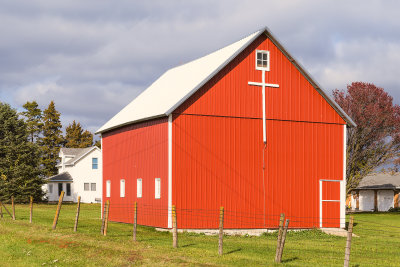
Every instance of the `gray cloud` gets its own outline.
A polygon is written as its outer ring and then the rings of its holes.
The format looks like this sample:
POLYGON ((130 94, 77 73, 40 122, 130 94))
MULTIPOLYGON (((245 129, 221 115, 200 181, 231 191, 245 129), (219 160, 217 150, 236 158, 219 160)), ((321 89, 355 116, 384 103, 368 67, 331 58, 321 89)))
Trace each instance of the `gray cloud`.
POLYGON ((348 83, 359 80, 373 82, 385 88, 399 103, 400 93, 399 71, 397 67, 400 57, 400 20, 397 15, 400 5, 397 1, 260 1, 184 1, 180 0, 160 1, 122 1, 114 2, 98 0, 86 1, 60 1, 43 0, 39 1, 0 1, 0 33, 2 37, 0 44, 0 97, 18 107, 27 101, 36 99, 43 108, 53 99, 62 114, 64 126, 76 119, 91 130, 97 129, 169 68, 176 66, 204 55, 239 39, 267 25, 292 53, 326 89, 345 88, 348 83))

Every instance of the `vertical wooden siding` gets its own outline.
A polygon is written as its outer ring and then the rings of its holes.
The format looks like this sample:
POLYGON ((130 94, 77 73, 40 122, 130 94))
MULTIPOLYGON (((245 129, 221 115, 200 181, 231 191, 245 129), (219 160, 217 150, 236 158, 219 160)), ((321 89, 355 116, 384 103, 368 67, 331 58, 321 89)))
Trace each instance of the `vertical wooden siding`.
MULTIPOLYGON (((343 128, 344 121, 269 39, 262 35, 258 39, 174 112, 173 131, 173 203, 183 209, 180 219, 181 228, 217 228, 217 220, 209 217, 216 217, 219 206, 224 206, 226 211, 226 228, 260 228, 277 226, 281 211, 292 217, 291 228, 319 227, 319 179, 341 180, 343 172, 343 128), (247 85, 249 81, 261 82, 261 71, 255 70, 255 49, 270 51, 271 71, 266 73, 266 82, 280 84, 279 88, 266 88, 267 126, 267 146, 263 154, 262 129, 261 88, 247 85), (185 213, 185 209, 200 210, 196 213, 185 213), (206 217, 208 210, 216 210, 215 214, 206 217), (263 157, 266 165, 263 171, 263 157), (265 209, 264 196, 263 183, 265 190, 265 209)), ((333 204, 331 211, 325 210, 329 217, 336 217, 339 223, 340 210, 333 204)), ((331 194, 340 199, 336 189, 331 194)))
POLYGON ((103 202, 110 198, 110 220, 129 223, 133 223, 133 202, 138 201, 138 224, 162 227, 167 227, 168 185, 168 151, 167 118, 163 118, 135 124, 117 129, 103 135, 103 188, 107 188, 105 184, 107 180, 111 180, 111 197, 107 198, 103 189, 103 202), (155 178, 161 178, 161 199, 155 199, 155 178), (137 198, 136 192, 136 182, 138 178, 142 178, 142 198, 137 198), (120 179, 125 179, 125 185, 126 191, 124 199, 120 197, 120 179), (161 209, 165 209, 164 213, 161 209))

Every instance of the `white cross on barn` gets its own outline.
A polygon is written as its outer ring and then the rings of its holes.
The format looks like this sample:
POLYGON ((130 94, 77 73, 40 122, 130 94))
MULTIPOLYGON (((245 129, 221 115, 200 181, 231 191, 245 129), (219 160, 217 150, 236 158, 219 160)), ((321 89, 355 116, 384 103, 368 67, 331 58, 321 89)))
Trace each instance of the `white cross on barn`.
POLYGON ((257 86, 261 86, 262 88, 262 100, 263 122, 263 142, 266 143, 266 114, 265 93, 265 87, 270 87, 279 88, 279 84, 275 84, 265 83, 265 72, 270 70, 269 69, 269 52, 267 51, 256 51, 256 69, 262 71, 262 81, 261 83, 255 82, 248 82, 249 85, 257 86))

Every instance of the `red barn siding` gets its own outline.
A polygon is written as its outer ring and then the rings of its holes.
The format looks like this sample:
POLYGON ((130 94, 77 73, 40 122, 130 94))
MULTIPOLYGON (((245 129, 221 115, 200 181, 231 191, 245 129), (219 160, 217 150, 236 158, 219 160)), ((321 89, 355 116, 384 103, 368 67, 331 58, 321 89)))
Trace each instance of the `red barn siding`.
MULTIPOLYGON (((202 212, 186 214, 185 209, 217 210, 222 204, 227 210, 225 225, 228 228, 251 228, 276 227, 280 212, 285 212, 289 216, 302 217, 303 219, 292 219, 291 227, 319 227, 319 179, 341 180, 343 173, 343 126, 345 122, 300 72, 266 36, 262 35, 221 71, 200 89, 174 112, 173 135, 173 203, 182 208, 180 222, 181 228, 217 228, 217 220, 202 219, 202 212), (248 85, 248 81, 261 82, 261 71, 255 69, 255 53, 256 49, 270 51, 271 70, 266 73, 266 82, 279 84, 279 88, 266 88, 267 141, 264 158, 265 213, 275 217, 266 217, 264 221, 263 160, 262 123, 262 102, 261 87, 248 85)), ((340 218, 340 204, 326 204, 333 209, 323 208, 325 216, 340 218)), ((340 193, 335 189, 330 193, 340 200, 340 193)))
POLYGON ((137 201, 141 213, 138 217, 138 224, 162 227, 167 227, 167 216, 166 212, 162 212, 161 209, 167 210, 168 204, 168 125, 167 118, 163 118, 144 122, 128 126, 103 134, 102 138, 103 162, 103 201, 110 199, 111 203, 110 208, 110 220, 129 223, 133 223, 133 203, 137 201), (155 199, 155 178, 161 178, 161 199, 155 199), (138 178, 142 178, 142 198, 136 198, 136 182, 138 178), (120 198, 120 179, 125 179, 125 183, 126 191, 125 198, 120 198), (111 198, 106 198, 106 181, 111 180, 111 198), (143 211, 146 206, 146 212, 143 211))
MULTIPOLYGON (((267 121, 267 147, 265 151, 265 168, 264 173, 266 221, 264 226, 263 156, 262 119, 252 119, 181 115, 174 119, 173 136, 173 203, 184 210, 180 216, 180 228, 218 228, 217 213, 219 206, 224 206, 227 212, 225 222, 225 228, 253 228, 276 227, 281 212, 292 217, 291 227, 319 227, 319 179, 341 179, 343 163, 343 145, 338 145, 342 140, 343 129, 341 125, 331 124, 279 121, 267 121), (212 216, 203 210, 215 210, 212 216), (199 211, 185 213, 186 209, 199 211), (294 219, 299 216, 303 219, 294 219)), ((340 218, 339 209, 329 216, 340 218)))
POLYGON ((248 81, 261 82, 261 71, 255 69, 255 50, 270 50, 270 71, 266 73, 266 83, 279 84, 279 88, 266 87, 266 113, 268 119, 290 120, 335 123, 346 124, 340 116, 287 58, 265 35, 262 35, 250 45, 230 63, 176 110, 175 113, 244 117, 255 118, 262 118, 261 86, 249 86, 248 81))

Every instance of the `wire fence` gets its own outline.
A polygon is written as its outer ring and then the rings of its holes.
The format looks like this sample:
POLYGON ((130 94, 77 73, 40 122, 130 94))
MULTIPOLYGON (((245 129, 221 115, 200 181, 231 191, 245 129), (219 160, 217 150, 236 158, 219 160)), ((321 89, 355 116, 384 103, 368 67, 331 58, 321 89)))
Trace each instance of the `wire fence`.
MULTIPOLYGON (((283 237, 284 225, 279 225, 283 214, 266 214, 250 212, 242 212, 226 209, 221 214, 221 209, 189 209, 185 208, 151 205, 138 203, 124 204, 105 202, 100 212, 101 220, 97 217, 89 218, 85 216, 85 220, 95 220, 99 222, 99 233, 107 236, 108 221, 135 224, 132 235, 136 241, 136 224, 162 228, 173 232, 192 231, 197 233, 216 234, 220 233, 219 237, 219 245, 223 244, 221 240, 224 234, 261 235, 268 249, 278 252, 280 246, 283 246, 280 262, 287 263, 303 257, 305 253, 316 255, 309 261, 311 265, 324 265, 328 263, 334 265, 341 265, 348 256, 352 265, 387 266, 391 265, 395 266, 400 264, 400 256, 398 252, 400 245, 400 217, 397 225, 389 223, 384 220, 377 220, 378 216, 374 220, 367 216, 357 216, 354 223, 350 222, 350 216, 343 218, 323 218, 322 223, 326 228, 322 229, 323 233, 318 229, 322 218, 315 217, 283 215, 288 224, 288 231, 283 242, 278 239, 283 237), (351 223, 352 233, 347 231, 351 223), (221 215, 223 224, 221 229, 221 215)), ((10 201, 12 205, 0 203, 0 214, 1 218, 6 216, 16 220, 14 201, 10 201)), ((61 201, 55 212, 53 224, 53 229, 56 229, 57 221, 60 216, 61 201)), ((75 230, 85 227, 83 222, 78 228, 79 208, 77 208, 77 214, 75 220, 75 230)), ((30 207, 30 219, 32 223, 32 201, 30 207)), ((177 235, 173 241, 177 244, 177 235)), ((230 239, 224 242, 235 242, 230 239)))

